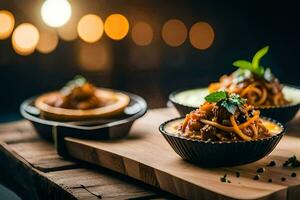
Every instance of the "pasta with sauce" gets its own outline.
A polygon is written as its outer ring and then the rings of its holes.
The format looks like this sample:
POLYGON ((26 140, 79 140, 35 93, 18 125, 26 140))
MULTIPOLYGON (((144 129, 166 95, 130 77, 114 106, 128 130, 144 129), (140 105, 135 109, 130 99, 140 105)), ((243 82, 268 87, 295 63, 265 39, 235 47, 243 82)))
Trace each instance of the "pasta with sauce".
MULTIPOLYGON (((228 98, 217 102, 206 102, 197 109, 186 115, 185 119, 179 128, 180 134, 185 137, 207 141, 237 141, 241 140, 246 141, 258 139, 263 138, 270 136, 268 129, 264 125, 260 117, 260 110, 255 110, 253 106, 247 104, 242 101, 241 105, 235 104, 237 109, 232 113, 227 110, 230 106, 224 106, 224 101, 228 101, 228 98)), ((236 99, 230 100, 234 103, 231 106, 233 106, 236 99)), ((235 97, 240 98, 239 95, 235 97)))

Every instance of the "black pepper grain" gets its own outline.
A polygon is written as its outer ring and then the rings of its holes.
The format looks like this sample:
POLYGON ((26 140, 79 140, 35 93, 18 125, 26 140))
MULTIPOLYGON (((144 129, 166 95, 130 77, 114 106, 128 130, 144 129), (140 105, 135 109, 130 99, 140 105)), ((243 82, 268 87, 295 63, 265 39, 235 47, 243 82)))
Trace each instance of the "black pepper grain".
POLYGON ((291 172, 291 177, 296 177, 297 175, 294 171, 292 174, 291 172))
POLYGON ((281 181, 285 182, 283 181, 286 181, 286 179, 287 178, 283 177, 282 176, 281 181))
POLYGON ((220 181, 223 182, 227 183, 231 183, 231 182, 229 179, 228 181, 227 174, 223 174, 225 175, 222 177, 220 177, 220 181))
POLYGON ((269 181, 271 184, 272 180, 273 179, 268 179, 268 183, 269 181))
POLYGON ((240 177, 240 172, 236 172, 236 177, 240 177))
POLYGON ((252 178, 255 180, 259 180, 260 179, 260 175, 256 175, 252 178))
POLYGON ((261 167, 257 169, 256 172, 259 173, 263 173, 265 170, 266 169, 261 167))
POLYGON ((266 166, 271 167, 276 166, 276 162, 272 160, 273 161, 269 161, 271 162, 266 166))

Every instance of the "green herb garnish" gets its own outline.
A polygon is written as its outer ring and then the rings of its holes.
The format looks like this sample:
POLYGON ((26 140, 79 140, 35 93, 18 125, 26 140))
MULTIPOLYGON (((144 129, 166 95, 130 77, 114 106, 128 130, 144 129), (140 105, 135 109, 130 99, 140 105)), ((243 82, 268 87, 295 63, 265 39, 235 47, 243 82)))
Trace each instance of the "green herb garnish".
POLYGON ((87 81, 86 78, 85 78, 81 75, 77 75, 73 78, 74 79, 70 81, 65 85, 68 86, 80 86, 84 85, 87 81))
POLYGON ((214 92, 206 96, 205 99, 208 102, 213 103, 217 103, 226 109, 229 113, 234 114, 237 110, 238 109, 246 103, 246 100, 242 98, 238 95, 236 94, 232 94, 228 95, 228 93, 224 91, 216 91, 218 92, 214 92))
POLYGON ((208 102, 218 102, 220 101, 228 98, 227 95, 228 94, 224 91, 217 91, 215 92, 214 92, 206 96, 205 99, 208 102))
POLYGON ((237 67, 244 71, 244 70, 248 70, 259 77, 262 77, 266 79, 266 80, 270 80, 274 77, 273 76, 270 69, 268 68, 263 67, 260 63, 261 58, 266 55, 269 49, 269 46, 266 46, 258 51, 253 57, 251 62, 244 60, 238 60, 233 63, 233 66, 237 67))

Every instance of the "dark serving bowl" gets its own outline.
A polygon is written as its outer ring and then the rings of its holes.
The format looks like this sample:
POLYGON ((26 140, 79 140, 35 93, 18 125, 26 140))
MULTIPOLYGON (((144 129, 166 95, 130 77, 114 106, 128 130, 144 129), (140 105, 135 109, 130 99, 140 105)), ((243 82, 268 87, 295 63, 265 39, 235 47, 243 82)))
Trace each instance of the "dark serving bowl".
POLYGON ((285 133, 285 129, 283 125, 276 121, 269 118, 262 118, 275 123, 282 128, 281 132, 277 134, 267 138, 249 141, 218 142, 208 141, 202 141, 181 136, 175 133, 171 133, 166 131, 166 125, 173 122, 173 123, 177 120, 183 120, 183 117, 180 117, 167 121, 160 125, 159 129, 162 134, 167 141, 177 154, 186 160, 200 165, 206 167, 215 167, 232 166, 244 164, 253 162, 258 160, 264 157, 270 153, 274 149, 285 133))
POLYGON ((121 138, 127 136, 132 125, 135 120, 141 117, 146 113, 147 109, 147 105, 144 99, 134 94, 123 92, 130 97, 130 103, 121 114, 112 118, 102 118, 90 120, 67 122, 54 121, 41 118, 40 115, 39 109, 34 106, 35 97, 26 100, 21 104, 20 109, 21 115, 26 119, 30 121, 40 136, 47 140, 54 141, 56 136, 70 136, 79 138, 90 139, 112 139, 121 138))
MULTIPOLYGON (((285 96, 291 103, 287 105, 281 106, 257 107, 261 111, 261 115, 264 116, 273 118, 285 124, 289 121, 295 116, 298 111, 300 107, 300 88, 296 87, 297 86, 284 85, 283 92, 285 96)), ((209 93, 207 88, 192 88, 190 89, 181 89, 171 93, 169 96, 169 99, 175 107, 181 116, 184 116, 193 110, 197 109, 199 105, 204 102, 204 97, 209 93)))

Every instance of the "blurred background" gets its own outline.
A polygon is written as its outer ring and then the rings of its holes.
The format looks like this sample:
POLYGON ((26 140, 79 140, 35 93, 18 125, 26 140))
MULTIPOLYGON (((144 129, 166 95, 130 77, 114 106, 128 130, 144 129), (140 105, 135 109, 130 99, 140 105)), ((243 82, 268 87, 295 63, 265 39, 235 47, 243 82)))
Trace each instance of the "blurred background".
POLYGON ((250 59, 257 50, 270 44, 270 52, 262 62, 264 66, 271 67, 276 76, 284 83, 300 85, 298 60, 300 56, 300 27, 297 1, 275 1, 271 2, 255 0, 247 2, 243 1, 176 0, 145 1, 139 0, 6 0, 0 0, 0 112, 2 114, 18 113, 19 104, 26 98, 43 92, 61 88, 65 83, 76 75, 81 74, 98 86, 108 87, 136 93, 144 97, 149 104, 150 108, 165 107, 169 92, 184 87, 206 86, 212 81, 216 81, 223 73, 230 73, 235 70, 232 66, 232 62, 237 59, 250 59))

